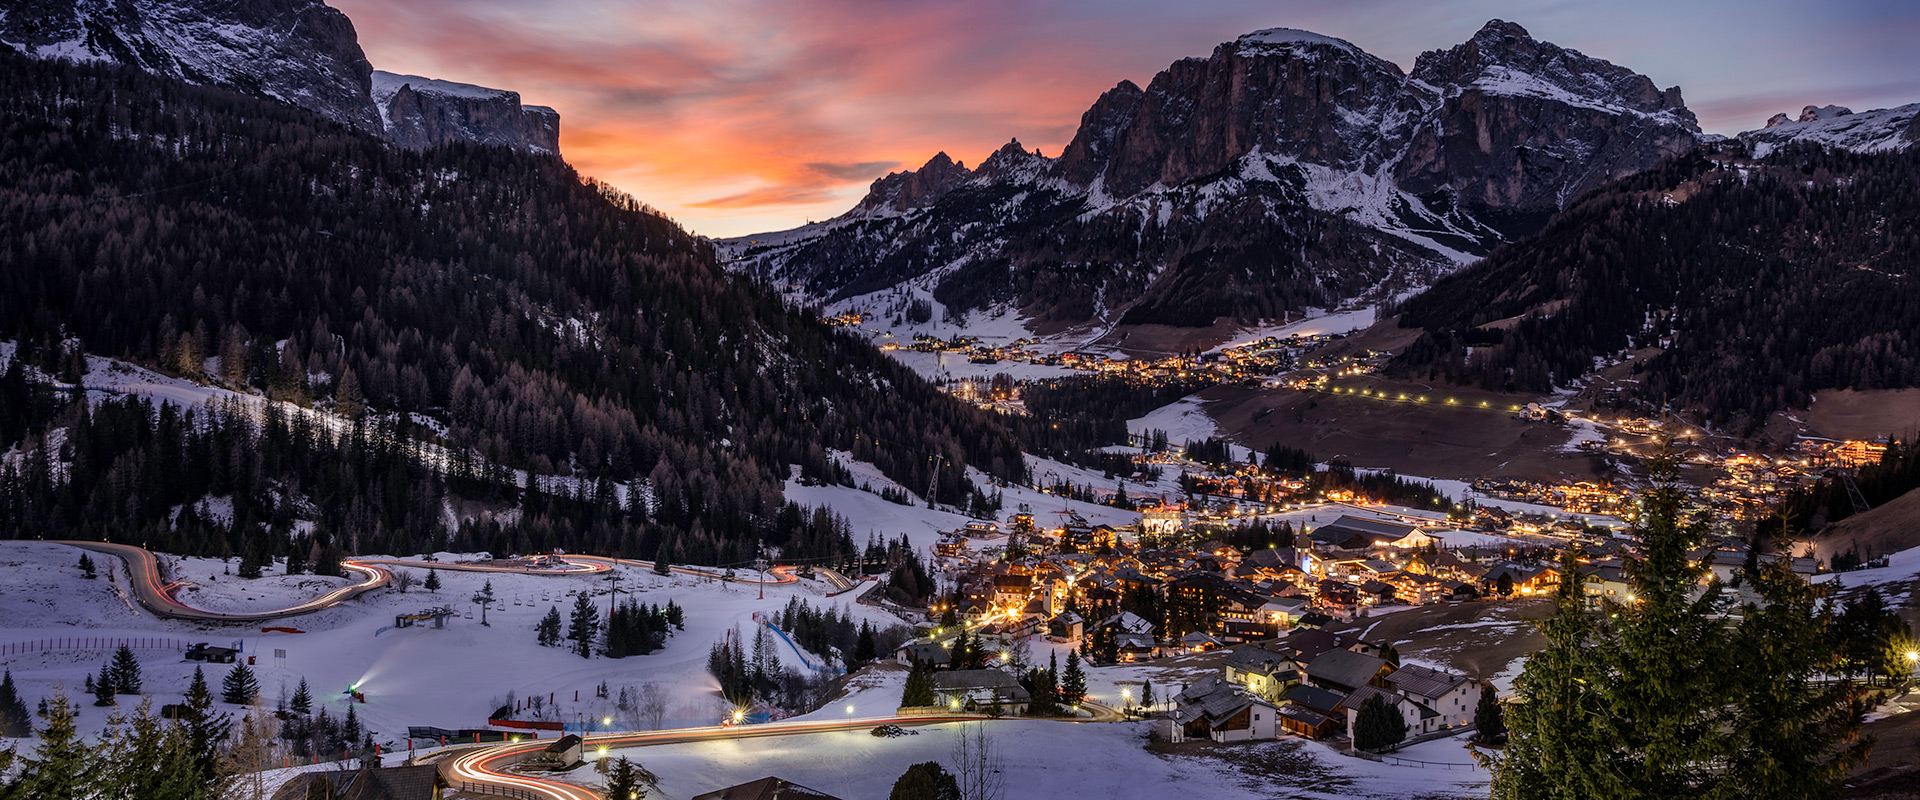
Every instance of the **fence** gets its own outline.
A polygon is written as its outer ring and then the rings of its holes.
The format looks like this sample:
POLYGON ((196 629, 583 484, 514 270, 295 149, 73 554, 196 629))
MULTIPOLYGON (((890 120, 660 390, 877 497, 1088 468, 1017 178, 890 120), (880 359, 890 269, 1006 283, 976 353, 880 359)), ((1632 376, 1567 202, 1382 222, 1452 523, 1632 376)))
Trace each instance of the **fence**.
POLYGON ((1475 771, 1486 769, 1476 762, 1461 763, 1451 762, 1433 762, 1407 758, 1389 754, 1377 754, 1360 751, 1344 751, 1349 755, 1367 760, 1398 766, 1406 766, 1424 768, 1440 768, 1448 770, 1475 771))
POLYGON ((484 794, 512 798, 519 800, 544 800, 542 798, 525 789, 503 786, 462 782, 459 791, 463 794, 484 794))
POLYGON ((138 637, 60 637, 23 642, 13 642, 0 645, 0 655, 12 655, 61 650, 116 650, 123 645, 131 649, 156 649, 185 651, 187 644, 184 640, 168 638, 138 637))

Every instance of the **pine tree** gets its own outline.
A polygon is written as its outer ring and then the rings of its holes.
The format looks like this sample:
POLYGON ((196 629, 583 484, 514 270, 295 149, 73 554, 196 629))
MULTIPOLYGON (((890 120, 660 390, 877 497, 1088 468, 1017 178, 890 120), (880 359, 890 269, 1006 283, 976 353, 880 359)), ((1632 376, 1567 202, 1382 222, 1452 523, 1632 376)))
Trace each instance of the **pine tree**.
POLYGON ((1395 746, 1405 739, 1407 724, 1397 708, 1378 693, 1368 697, 1361 705, 1356 717, 1353 735, 1353 744, 1356 749, 1368 751, 1377 751, 1395 746))
POLYGON ((1070 705, 1077 705, 1084 700, 1087 692, 1086 676, 1082 667, 1080 657, 1077 651, 1069 651, 1066 667, 1061 680, 1061 691, 1063 700, 1070 705))
POLYGON ((1492 797, 1498 800, 1525 800, 1533 798, 1569 798, 1609 796, 1620 781, 1608 773, 1603 754, 1609 747, 1591 720, 1607 713, 1595 687, 1603 676, 1595 654, 1596 624, 1588 612, 1578 569, 1578 553, 1568 549, 1559 561, 1560 579, 1554 598, 1554 613, 1538 624, 1546 645, 1529 658, 1514 687, 1521 699, 1506 715, 1509 742, 1500 756, 1492 759, 1492 797))
POLYGON ((670 624, 677 630, 685 631, 684 609, 678 605, 674 600, 670 599, 665 610, 666 617, 666 621, 670 624))
POLYGON ((78 565, 84 577, 88 579, 94 579, 96 576, 96 566, 88 553, 82 551, 78 565))
POLYGON ((259 693, 259 686, 252 670, 245 662, 236 664, 223 679, 222 701, 230 704, 241 705, 251 705, 256 699, 259 693))
POLYGON ((139 663, 129 646, 122 644, 116 651, 110 666, 111 677, 115 692, 119 694, 140 695, 142 682, 139 663))
POLYGON ((302 677, 291 699, 289 706, 294 713, 303 718, 308 716, 312 709, 312 697, 306 679, 302 677))
POLYGON ((79 736, 76 724, 76 709, 64 695, 56 691, 45 715, 46 724, 39 732, 39 743, 33 756, 24 760, 20 775, 9 789, 11 798, 85 798, 94 796, 103 770, 79 736))
POLYGON ((0 737, 15 738, 24 738, 31 735, 32 729, 30 713, 18 695, 9 668, 0 679, 0 737))
POLYGON ((574 651, 583 658, 590 658, 599 628, 598 612, 583 593, 578 596, 572 612, 568 633, 568 639, 574 642, 574 651))
POLYGON ((1625 604, 1602 602, 1607 637, 1602 652, 1612 678, 1597 685, 1610 714, 1599 718, 1601 739, 1615 744, 1606 762, 1623 781, 1621 796, 1707 795, 1720 776, 1699 767, 1725 754, 1726 737, 1719 728, 1733 654, 1727 651, 1727 630, 1715 611, 1720 593, 1717 579, 1701 585, 1710 576, 1704 565, 1692 562, 1689 554, 1705 540, 1705 524, 1680 520, 1680 509, 1687 500, 1670 460, 1663 459, 1649 466, 1656 485, 1641 496, 1646 518, 1640 557, 1628 563, 1635 601, 1625 604))
POLYGON ((654 573, 661 576, 671 575, 671 566, 667 543, 664 539, 656 551, 652 567, 654 573))
POLYGON ((1153 690, 1153 686, 1150 680, 1144 680, 1140 701, 1141 706, 1151 712, 1156 702, 1153 690))
POLYGON ((1859 735, 1860 719, 1870 709, 1863 689, 1849 682, 1823 686, 1815 681, 1838 668, 1845 658, 1832 644, 1828 618, 1818 612, 1819 601, 1826 588, 1812 586, 1777 560, 1745 576, 1763 602, 1746 604, 1732 638, 1732 672, 1747 677, 1727 684, 1731 696, 1730 749, 1726 773, 1732 796, 1763 798, 1818 798, 1839 796, 1846 776, 1866 758, 1871 742, 1859 735))
POLYGON ((1474 722, 1476 729, 1476 739, 1479 743, 1488 745, 1499 744, 1506 738, 1505 717, 1493 686, 1488 685, 1483 687, 1475 709, 1474 722))
POLYGON ((185 694, 185 704, 191 712, 186 724, 189 748, 195 755, 197 772, 201 785, 211 785, 224 779, 220 758, 220 750, 226 741, 229 727, 228 716, 214 709, 212 696, 202 669, 196 665, 195 673, 185 694))
POLYGON ((342 722, 340 737, 344 743, 350 747, 357 745, 362 733, 360 723, 357 717, 356 704, 349 703, 347 712, 342 722))
POLYGON ((437 574, 437 570, 430 568, 428 574, 422 586, 431 592, 437 593, 442 584, 437 574))
POLYGON ((110 665, 103 665, 100 673, 93 681, 94 705, 102 707, 115 705, 115 689, 110 671, 110 665))
POLYGON ((144 699, 130 718, 112 721, 104 736, 98 757, 103 764, 101 783, 126 796, 146 800, 192 800, 207 795, 199 777, 196 755, 191 748, 186 731, 182 726, 166 724, 152 713, 151 699, 144 699))
POLYGON ((927 707, 937 705, 931 677, 928 670, 920 660, 914 660, 906 680, 900 705, 905 708, 927 707))
POLYGON ((849 672, 857 670, 877 660, 879 656, 876 635, 871 622, 863 621, 852 655, 847 666, 849 672))
POLYGON ((536 626, 536 636, 537 644, 544 647, 553 647, 559 644, 561 637, 562 619, 556 607, 550 606, 549 610, 536 626))
POLYGON ((603 795, 610 800, 636 800, 642 796, 637 770, 631 761, 624 756, 615 761, 609 772, 603 795))

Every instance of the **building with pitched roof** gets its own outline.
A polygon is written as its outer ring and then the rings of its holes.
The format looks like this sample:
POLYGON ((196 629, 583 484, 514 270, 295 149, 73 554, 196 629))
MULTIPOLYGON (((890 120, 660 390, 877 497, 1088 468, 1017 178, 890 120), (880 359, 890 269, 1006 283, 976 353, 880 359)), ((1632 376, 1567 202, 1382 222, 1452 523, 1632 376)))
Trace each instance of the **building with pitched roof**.
POLYGON ((1173 700, 1175 708, 1159 719, 1157 734, 1165 741, 1209 740, 1219 742, 1251 741, 1277 738, 1280 721, 1279 708, 1275 704, 1253 695, 1217 676, 1208 676, 1180 693, 1173 700))
POLYGON ((1403 696, 1431 710, 1439 717, 1438 724, 1440 728, 1450 728, 1468 724, 1472 721, 1479 695, 1479 685, 1469 678, 1424 666, 1409 664, 1401 667, 1387 677, 1387 682, 1403 696))
POLYGON ((1315 686, 1352 693, 1364 687, 1391 688, 1386 677, 1394 671, 1392 665, 1383 658, 1344 650, 1332 650, 1307 662, 1305 673, 1308 682, 1315 686))

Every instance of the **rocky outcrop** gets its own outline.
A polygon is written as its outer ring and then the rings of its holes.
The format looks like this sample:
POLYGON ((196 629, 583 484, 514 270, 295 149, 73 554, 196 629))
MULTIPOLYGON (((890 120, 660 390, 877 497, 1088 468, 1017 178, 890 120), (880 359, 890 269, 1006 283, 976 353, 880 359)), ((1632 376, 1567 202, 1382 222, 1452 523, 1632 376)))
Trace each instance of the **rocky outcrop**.
POLYGON ((1425 197, 1447 192, 1466 205, 1515 214, 1550 214, 1578 195, 1694 147, 1700 132, 1694 115, 1684 106, 1678 86, 1660 91, 1650 79, 1628 69, 1532 38, 1521 25, 1494 19, 1467 42, 1450 49, 1423 53, 1416 61, 1412 79, 1439 90, 1444 100, 1394 171, 1396 180, 1405 191, 1425 197))
POLYGON ((1155 77, 1142 94, 1129 119, 1114 132, 1112 152, 1099 174, 1106 195, 1127 197, 1154 185, 1179 186, 1222 172, 1256 149, 1267 156, 1298 160, 1342 170, 1370 171, 1401 146, 1428 97, 1408 85, 1400 69, 1343 41, 1285 29, 1255 32, 1218 47, 1210 58, 1180 60, 1155 77))
POLYGON ((1579 194, 1696 146, 1699 128, 1676 88, 1661 90, 1643 74, 1532 38, 1518 25, 1494 19, 1465 44, 1421 55, 1412 74, 1343 40, 1285 28, 1256 31, 1216 47, 1208 57, 1177 60, 1143 88, 1125 80, 1095 100, 1060 157, 1048 160, 1011 142, 971 172, 940 154, 921 169, 880 178, 852 213, 808 228, 723 242, 736 266, 836 301, 914 281, 953 311, 1009 302, 1036 318, 1073 323, 1095 318, 1205 325, 1218 315, 1259 318, 1429 279, 1533 229, 1579 194))
POLYGON ((950 191, 971 177, 973 173, 962 163, 955 162, 944 152, 939 152, 919 169, 894 172, 875 181, 855 211, 868 214, 907 211, 929 207, 945 196, 950 191))
POLYGON ((379 111, 387 136, 397 145, 417 150, 453 142, 469 142, 510 147, 531 152, 554 154, 559 152, 559 115, 548 107, 523 105, 518 93, 421 77, 376 71, 372 77, 372 98, 379 111))
POLYGON ((298 105, 362 130, 379 132, 381 123, 368 93, 372 69, 358 43, 353 26, 345 15, 318 0, 16 0, 0 19, 0 39, 33 56, 112 61, 195 83, 226 86, 298 105))

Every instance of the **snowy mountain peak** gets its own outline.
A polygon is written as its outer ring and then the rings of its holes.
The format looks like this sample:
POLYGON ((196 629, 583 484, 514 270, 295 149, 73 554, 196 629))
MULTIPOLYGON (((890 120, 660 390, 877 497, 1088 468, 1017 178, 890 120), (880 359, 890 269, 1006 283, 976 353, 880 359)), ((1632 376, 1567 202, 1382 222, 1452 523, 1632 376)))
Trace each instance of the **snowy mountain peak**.
POLYGON ((963 162, 955 162, 945 151, 937 153, 918 169, 891 173, 873 182, 868 193, 854 210, 861 216, 885 216, 927 207, 935 203, 953 189, 973 177, 973 172, 967 169, 963 162))
POLYGON ((1360 53, 1359 48, 1344 40, 1303 30, 1288 28, 1270 28, 1242 35, 1235 41, 1242 53, 1296 46, 1318 46, 1335 48, 1351 53, 1360 53))
POLYGON ((1609 111, 1665 116, 1697 133, 1698 127, 1694 114, 1685 107, 1679 87, 1659 90, 1650 78, 1610 62, 1531 37, 1523 26, 1497 19, 1489 22, 1467 42, 1449 49, 1424 52, 1416 60, 1412 77, 1443 89, 1451 95, 1474 90, 1482 94, 1532 98, 1609 111))
POLYGON ((1087 107, 1069 144, 1052 160, 1011 141, 971 172, 939 155, 919 169, 880 178, 854 210, 825 224, 727 242, 734 267, 794 286, 839 308, 909 318, 915 303, 939 303, 941 319, 962 319, 977 310, 997 319, 1016 309, 1040 324, 1075 325, 1092 321, 1205 325, 1220 317, 1268 318, 1429 279, 1538 226, 1577 195, 1696 146, 1698 128, 1676 89, 1659 91, 1646 76, 1533 38, 1519 25, 1495 20, 1464 44, 1422 55, 1414 81, 1401 68, 1334 37, 1288 28, 1261 29, 1215 47, 1208 57, 1176 59, 1144 86, 1121 80, 1087 107))
POLYGON ((1806 122, 1835 119, 1853 114, 1852 108, 1837 105, 1817 106, 1809 105, 1804 107, 1797 121, 1806 122))
POLYGON ((1784 113, 1773 115, 1761 129, 1739 133, 1738 138, 1749 147, 1754 157, 1764 157, 1780 147, 1796 143, 1809 143, 1857 152, 1884 152, 1907 149, 1920 141, 1920 103, 1856 113, 1842 105, 1806 106, 1796 120, 1784 113))

